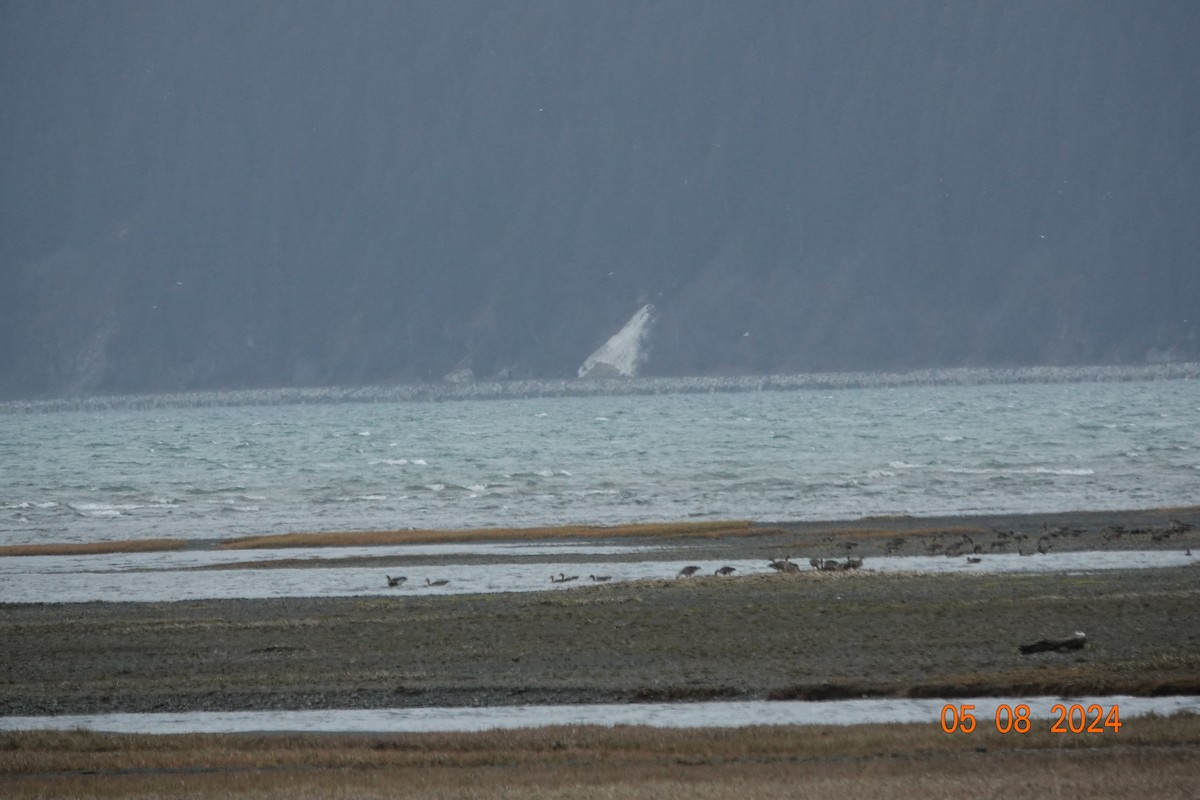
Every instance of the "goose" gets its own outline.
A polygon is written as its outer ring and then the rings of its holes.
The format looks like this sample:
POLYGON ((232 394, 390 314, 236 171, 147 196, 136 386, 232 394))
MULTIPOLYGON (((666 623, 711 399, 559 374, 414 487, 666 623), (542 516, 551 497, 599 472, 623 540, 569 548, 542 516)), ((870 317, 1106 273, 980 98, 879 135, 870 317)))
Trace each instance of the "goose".
POLYGON ((821 570, 824 564, 824 560, 817 557, 812 557, 809 561, 811 567, 817 570, 821 570))
POLYGON ((781 560, 777 559, 769 562, 768 566, 780 572, 791 573, 799 572, 799 566, 791 561, 790 555, 781 560))
POLYGON ((440 579, 435 581, 431 581, 427 577, 425 585, 430 587, 443 586, 448 584, 450 580, 444 579, 440 579))
POLYGON ((780 572, 786 571, 787 566, 790 562, 790 556, 786 556, 783 560, 775 559, 769 562, 768 566, 773 569, 780 572))
POLYGON ((552 576, 551 579, 552 582, 557 583, 567 582, 577 580, 579 576, 566 576, 565 573, 560 573, 559 577, 556 578, 552 576))
POLYGON ((387 585, 390 587, 397 587, 406 582, 407 578, 406 576, 401 576, 393 577, 389 575, 387 578, 387 585))
POLYGON ((681 569, 677 576, 677 577, 690 577, 699 571, 700 567, 693 565, 689 565, 681 569))
POLYGON ((718 576, 727 576, 731 574, 737 570, 730 566, 726 565, 716 570, 714 574, 718 576))
POLYGON ((968 556, 966 560, 967 564, 976 564, 981 563, 982 559, 980 557, 976 557, 968 556))
POLYGON ((606 575, 600 576, 593 575, 589 575, 590 579, 595 582, 606 582, 611 580, 611 576, 606 575))

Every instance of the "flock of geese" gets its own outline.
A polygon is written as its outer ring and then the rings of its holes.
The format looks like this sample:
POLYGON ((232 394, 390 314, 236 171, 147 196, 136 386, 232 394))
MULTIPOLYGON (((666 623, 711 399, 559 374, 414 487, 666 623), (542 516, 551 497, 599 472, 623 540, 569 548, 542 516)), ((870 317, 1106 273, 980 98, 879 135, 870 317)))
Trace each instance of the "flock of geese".
MULTIPOLYGON (((810 560, 810 566, 820 571, 831 571, 857 569, 862 566, 863 560, 859 558, 847 558, 845 562, 840 562, 835 559, 821 559, 815 558, 810 560)), ((768 562, 769 567, 781 573, 798 573, 801 567, 788 556, 781 560, 777 559, 768 562)), ((572 582, 580 579, 580 575, 568 575, 560 571, 559 575, 550 575, 550 582, 556 584, 572 582)), ((686 578, 697 574, 702 568, 696 565, 689 565, 684 567, 677 573, 676 578, 686 578)), ((394 576, 386 575, 387 587, 395 588, 403 586, 407 581, 407 576, 394 576)), ((728 577, 738 570, 734 567, 726 565, 715 570, 714 575, 718 577, 728 577)), ((426 577, 424 587, 438 587, 448 585, 449 579, 431 580, 426 577)), ((594 583, 610 582, 613 576, 591 574, 587 577, 594 583)))
MULTIPOLYGON (((400 587, 407 582, 407 576, 398 576, 394 577, 390 575, 386 576, 387 586, 393 588, 400 587)), ((424 585, 428 587, 436 587, 448 585, 450 581, 446 579, 431 580, 426 577, 424 585)))
MULTIPOLYGON (((552 575, 549 580, 553 583, 564 583, 578 580, 580 576, 576 575, 572 576, 568 576, 564 573, 560 573, 557 577, 552 575)), ((611 580, 613 576, 605 575, 598 576, 593 574, 588 577, 594 582, 607 582, 611 580)))
MULTIPOLYGON (((690 577, 701 570, 700 566, 690 565, 682 568, 676 577, 690 577)), ((714 572, 714 576, 728 576, 735 572, 736 568, 727 565, 719 568, 714 572)))
MULTIPOLYGON (((391 588, 398 588, 403 586, 408 580, 406 576, 395 576, 385 575, 387 586, 391 588)), ((580 580, 580 575, 573 575, 569 576, 561 572, 556 576, 550 576, 550 583, 566 583, 580 580)), ((695 574, 701 569, 697 566, 689 565, 680 570, 676 577, 689 577, 695 574)), ((449 584, 449 580, 445 579, 431 580, 426 577, 424 587, 439 587, 449 584)), ((726 565, 716 570, 714 574, 718 576, 728 576, 737 570, 733 567, 726 565)), ((598 575, 592 574, 587 577, 592 581, 597 583, 608 582, 612 580, 612 575, 598 575)))
MULTIPOLYGON (((1048 529, 1032 546, 1026 546, 1023 540, 1032 538, 1025 534, 998 531, 996 541, 991 543, 991 551, 1004 550, 1008 541, 1016 541, 1019 555, 1046 554, 1053 547, 1052 538, 1064 535, 1079 535, 1080 531, 1063 528, 1048 529)), ((930 554, 939 553, 952 557, 966 555, 966 562, 971 565, 981 563, 985 548, 965 533, 948 545, 943 544, 936 535, 926 548, 930 554)), ((820 572, 837 572, 860 569, 863 564, 863 558, 847 557, 843 562, 835 558, 826 559, 814 557, 809 560, 810 568, 820 572)), ((801 565, 792 561, 789 555, 781 559, 772 559, 767 566, 779 573, 792 574, 801 572, 801 565)), ((1173 533, 1191 531, 1190 525, 1173 519, 1167 533, 1155 537, 1156 541, 1173 533)), ((556 584, 573 582, 580 579, 579 575, 560 574, 550 576, 550 582, 556 584)), ((701 567, 689 564, 678 571, 676 578, 688 578, 700 572, 701 567)), ((393 588, 402 587, 407 581, 407 577, 386 575, 387 586, 393 588)), ((888 543, 887 554, 892 554, 907 542, 903 537, 896 537, 888 543)), ((738 570, 726 564, 715 571, 714 576, 729 576, 738 570)), ((448 585, 450 581, 446 579, 431 580, 426 577, 424 587, 439 587, 448 585)), ((612 575, 588 575, 588 579, 595 583, 610 582, 612 575)), ((1113 528, 1113 538, 1119 538, 1124 529, 1113 528)), ((857 546, 857 542, 848 542, 843 545, 848 549, 857 546)), ((1192 550, 1188 548, 1185 555, 1192 556, 1192 550)))

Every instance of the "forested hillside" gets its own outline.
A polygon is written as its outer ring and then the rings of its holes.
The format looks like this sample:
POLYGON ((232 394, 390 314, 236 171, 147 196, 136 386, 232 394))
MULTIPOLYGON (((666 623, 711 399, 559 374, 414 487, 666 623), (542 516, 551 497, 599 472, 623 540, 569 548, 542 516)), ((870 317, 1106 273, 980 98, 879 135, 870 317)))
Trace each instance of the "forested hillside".
POLYGON ((174 2, 11 0, 0 5, 0 396, 437 380, 466 368, 476 377, 566 377, 647 302, 656 308, 643 374, 722 374, 971 365, 1126 363, 1200 357, 1200 4, 1189 2, 898 1, 655 2, 651 0, 443 2, 188 1, 174 2))

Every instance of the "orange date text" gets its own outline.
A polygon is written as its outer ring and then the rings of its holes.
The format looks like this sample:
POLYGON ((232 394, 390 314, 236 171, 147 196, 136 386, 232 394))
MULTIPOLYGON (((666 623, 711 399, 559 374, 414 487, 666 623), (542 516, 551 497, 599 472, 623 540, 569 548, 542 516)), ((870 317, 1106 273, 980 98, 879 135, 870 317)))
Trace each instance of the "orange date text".
MULTIPOLYGON (((1119 705, 1110 706, 1056 703, 1050 709, 1050 732, 1069 734, 1118 732, 1122 724, 1119 718, 1119 705)), ((997 707, 991 721, 994 731, 1003 734, 1013 733, 1022 734, 1027 733, 1035 726, 1028 704, 1020 703, 1015 705, 1001 704, 997 707)), ((974 704, 947 704, 941 708, 940 723, 943 731, 949 734, 958 733, 971 734, 980 728, 980 721, 974 704)))

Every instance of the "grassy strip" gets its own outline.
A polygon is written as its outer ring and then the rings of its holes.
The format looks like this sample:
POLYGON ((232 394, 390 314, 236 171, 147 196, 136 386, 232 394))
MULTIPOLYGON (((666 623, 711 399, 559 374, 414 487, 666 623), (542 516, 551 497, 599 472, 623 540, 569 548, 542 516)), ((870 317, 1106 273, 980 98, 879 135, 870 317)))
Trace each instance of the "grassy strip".
MULTIPOLYGON (((752 533, 750 521, 716 521, 711 522, 653 523, 620 525, 611 527, 575 525, 528 528, 496 528, 453 530, 419 530, 320 532, 304 532, 245 537, 223 541, 216 546, 220 549, 250 549, 418 544, 505 540, 543 540, 573 538, 643 537, 654 538, 695 537, 708 538, 745 535, 752 533)), ((55 543, 0 546, 0 556, 85 555, 181 550, 189 546, 185 540, 161 538, 87 543, 55 543)))
POLYGON ((821 760, 885 752, 894 757, 904 754, 952 754, 980 749, 1009 750, 1200 746, 1200 716, 1180 714, 1169 717, 1145 716, 1123 721, 1119 731, 1067 735, 1051 733, 1049 721, 1037 720, 1028 734, 1000 734, 990 725, 981 725, 972 735, 947 735, 935 719, 927 723, 842 726, 764 726, 733 728, 676 729, 635 726, 560 726, 465 733, 344 734, 226 734, 136 735, 73 731, 0 732, 0 775, 10 776, 78 770, 276 769, 300 766, 334 768, 518 765, 542 768, 566 763, 694 759, 712 761, 786 759, 790 761, 821 760))
POLYGON ((690 537, 714 538, 728 536, 748 535, 753 532, 749 521, 718 521, 712 522, 652 523, 605 526, 568 525, 527 528, 492 528, 457 530, 414 530, 339 532, 306 532, 238 538, 222 542, 217 547, 224 549, 361 546, 465 542, 507 540, 544 540, 578 538, 607 538, 630 537, 665 538, 690 537))
POLYGON ((126 736, 81 732, 0 734, 0 783, 7 798, 85 797, 96 798, 249 798, 299 800, 333 797, 508 798, 515 800, 719 800, 776 800, 782 797, 820 797, 837 800, 874 796, 928 800, 969 796, 1042 798, 1053 795, 1104 800, 1142 795, 1162 800, 1193 797, 1200 749, 1200 722, 1197 717, 1144 718, 1127 721, 1117 733, 1057 735, 1037 727, 1027 734, 1001 734, 982 725, 973 734, 945 734, 937 724, 672 730, 630 727, 563 727, 462 734, 330 735, 126 736))
POLYGON ((150 552, 180 550, 187 547, 187 542, 183 540, 161 538, 159 539, 131 540, 85 543, 53 543, 34 545, 29 544, 0 546, 0 557, 9 556, 30 556, 95 555, 115 553, 150 552))

